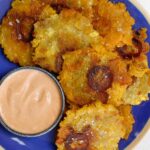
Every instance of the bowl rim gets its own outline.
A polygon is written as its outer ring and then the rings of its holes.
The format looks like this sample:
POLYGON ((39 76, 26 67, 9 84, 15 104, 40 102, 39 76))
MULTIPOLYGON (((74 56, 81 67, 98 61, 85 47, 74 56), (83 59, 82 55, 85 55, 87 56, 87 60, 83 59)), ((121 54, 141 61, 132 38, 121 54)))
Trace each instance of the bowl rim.
POLYGON ((0 81, 0 87, 2 84, 7 78, 8 77, 14 73, 22 70, 29 70, 27 69, 35 70, 39 71, 45 74, 51 78, 56 84, 59 90, 61 96, 62 106, 61 110, 57 118, 53 124, 48 128, 42 131, 37 133, 31 134, 22 133, 13 129, 7 125, 7 122, 6 124, 0 115, 0 122, 5 129, 14 134, 18 136, 25 137, 36 137, 41 136, 51 131, 58 125, 60 121, 63 116, 65 109, 65 105, 66 105, 64 92, 59 82, 56 78, 52 73, 47 71, 44 69, 37 67, 27 66, 25 67, 21 67, 14 69, 6 74, 7 75, 4 75, 0 81))

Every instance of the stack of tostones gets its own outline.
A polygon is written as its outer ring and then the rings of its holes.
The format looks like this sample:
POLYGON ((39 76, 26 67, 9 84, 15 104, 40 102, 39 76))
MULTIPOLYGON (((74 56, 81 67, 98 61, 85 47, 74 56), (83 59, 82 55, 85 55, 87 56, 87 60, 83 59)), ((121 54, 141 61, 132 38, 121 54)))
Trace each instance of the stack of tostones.
POLYGON ((98 99, 104 103, 108 103, 117 106, 124 104, 138 105, 143 101, 148 99, 148 94, 150 90, 150 73, 148 68, 146 56, 143 54, 137 58, 134 58, 131 60, 122 59, 116 52, 107 51, 103 46, 96 46, 95 49, 83 49, 77 50, 73 52, 68 53, 63 56, 64 61, 62 70, 59 76, 60 81, 68 100, 76 104, 81 106, 85 104, 88 104, 98 99), (130 71, 133 67, 135 70, 130 71), (136 64, 140 67, 135 67, 136 64), (138 60, 141 59, 141 61, 138 60))
POLYGON ((36 65, 56 73, 65 93, 70 110, 66 112, 66 116, 60 124, 60 128, 58 132, 56 144, 59 150, 105 150, 118 149, 118 144, 121 139, 127 139, 131 132, 134 123, 134 119, 132 113, 132 105, 138 105, 142 102, 148 100, 148 94, 150 91, 150 71, 148 65, 147 54, 149 50, 149 44, 145 42, 147 36, 146 29, 134 30, 132 28, 135 22, 126 9, 126 6, 122 3, 114 3, 108 0, 16 0, 12 3, 12 7, 2 21, 0 28, 0 43, 6 55, 9 60, 22 66, 32 65, 36 65))

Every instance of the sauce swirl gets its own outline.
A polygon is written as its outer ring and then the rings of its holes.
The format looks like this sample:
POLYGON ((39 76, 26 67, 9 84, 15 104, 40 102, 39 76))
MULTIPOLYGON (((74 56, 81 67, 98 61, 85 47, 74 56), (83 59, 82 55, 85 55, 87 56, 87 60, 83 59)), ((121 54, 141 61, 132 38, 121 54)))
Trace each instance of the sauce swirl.
POLYGON ((4 80, 0 86, 0 115, 5 124, 9 127, 15 131, 25 134, 34 134, 39 133, 47 129, 52 126, 57 119, 60 114, 62 107, 62 97, 58 86, 52 78, 45 73, 41 71, 33 69, 22 69, 20 70, 15 72, 11 74, 4 80))

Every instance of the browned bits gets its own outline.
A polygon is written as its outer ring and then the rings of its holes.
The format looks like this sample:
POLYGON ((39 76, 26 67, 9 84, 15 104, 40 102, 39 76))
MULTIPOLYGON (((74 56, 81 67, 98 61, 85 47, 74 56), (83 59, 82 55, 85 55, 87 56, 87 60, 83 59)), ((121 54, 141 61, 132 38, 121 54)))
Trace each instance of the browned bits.
POLYGON ((141 53, 146 51, 145 49, 145 45, 144 41, 142 41, 139 37, 139 35, 135 34, 134 38, 133 36, 132 42, 134 46, 135 47, 131 46, 125 45, 122 47, 120 47, 116 48, 121 57, 123 57, 125 59, 131 59, 131 58, 140 56, 141 53))
POLYGON ((143 50, 144 49, 143 45, 144 47, 144 42, 137 37, 134 37, 132 40, 132 42, 135 47, 136 49, 137 47, 137 53, 134 54, 135 57, 139 56, 143 50))
POLYGON ((62 66, 63 62, 62 54, 58 54, 56 58, 56 68, 57 72, 60 72, 62 70, 62 66))
POLYGON ((32 40, 32 37, 33 25, 35 21, 35 19, 29 16, 25 16, 27 15, 23 13, 21 14, 19 14, 15 13, 11 15, 10 20, 8 24, 13 28, 14 28, 15 34, 16 39, 24 42, 28 42, 32 40))
POLYGON ((61 134, 61 138, 57 139, 56 142, 57 144, 61 144, 64 143, 65 139, 66 141, 66 137, 67 137, 74 132, 73 128, 68 126, 64 128, 60 128, 59 131, 61 134))
POLYGON ((100 101, 104 104, 107 104, 108 98, 109 97, 107 93, 105 92, 101 92, 99 93, 99 97, 100 101))
POLYGON ((55 4, 51 4, 51 6, 55 11, 56 9, 56 13, 59 14, 60 14, 60 12, 64 9, 68 9, 68 7, 63 4, 57 4, 53 3, 55 4))
POLYGON ((23 42, 28 42, 32 40, 32 36, 33 26, 32 24, 34 23, 34 19, 33 19, 29 17, 25 17, 22 19, 16 19, 16 31, 17 39, 20 40, 25 41, 23 42))
POLYGON ((111 87, 111 86, 113 79, 113 75, 109 68, 110 67, 104 66, 96 66, 92 67, 89 71, 87 75, 88 81, 89 86, 94 90, 100 92, 102 92, 106 90, 110 87, 111 87))
POLYGON ((130 49, 132 49, 130 45, 130 47, 126 45, 125 45, 121 47, 117 47, 116 49, 120 56, 125 59, 131 59, 133 55, 131 52, 132 50, 130 49))
POLYGON ((113 74, 113 81, 119 83, 121 84, 119 85, 130 85, 132 83, 132 79, 128 71, 130 66, 128 63, 128 65, 120 58, 116 58, 118 59, 114 59, 109 62, 109 66, 113 74))
POLYGON ((67 138, 65 142, 65 146, 66 150, 87 150, 87 149, 89 145, 89 140, 87 135, 83 133, 74 133, 70 134, 67 138))

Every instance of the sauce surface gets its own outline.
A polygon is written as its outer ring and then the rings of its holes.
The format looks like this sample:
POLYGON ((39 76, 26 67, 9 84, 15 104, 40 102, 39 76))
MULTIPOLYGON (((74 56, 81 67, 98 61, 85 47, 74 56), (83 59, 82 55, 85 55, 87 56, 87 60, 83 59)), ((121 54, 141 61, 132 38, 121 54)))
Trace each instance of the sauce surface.
POLYGON ((4 80, 0 86, 0 115, 5 123, 12 129, 18 132, 26 134, 34 134, 39 133, 49 128, 55 122, 59 115, 62 107, 62 99, 61 94, 57 85, 53 79, 52 79, 46 74, 41 71, 40 71, 33 69, 25 69, 14 72, 10 75, 4 80))

